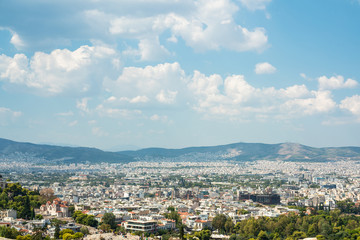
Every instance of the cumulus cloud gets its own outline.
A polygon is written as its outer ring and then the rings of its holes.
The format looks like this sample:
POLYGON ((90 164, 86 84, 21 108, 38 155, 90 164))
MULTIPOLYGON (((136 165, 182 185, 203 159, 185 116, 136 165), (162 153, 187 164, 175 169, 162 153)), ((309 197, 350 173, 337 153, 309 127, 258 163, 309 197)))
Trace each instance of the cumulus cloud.
POLYGON ((172 36, 168 39, 176 44, 178 37, 182 38, 188 46, 192 47, 197 51, 201 51, 227 49, 238 51, 249 51, 253 50, 260 51, 267 47, 267 37, 264 28, 256 28, 251 30, 237 24, 234 19, 234 15, 238 9, 237 5, 229 0, 201 0, 192 2, 192 6, 187 13, 175 11, 156 15, 140 17, 134 17, 122 16, 116 18, 110 22, 109 32, 116 36, 129 39, 139 39, 139 50, 126 51, 129 54, 137 54, 141 56, 141 60, 148 60, 149 57, 156 56, 169 56, 168 50, 158 42, 159 36, 166 31, 170 31, 172 36))
POLYGON ((341 109, 344 109, 349 111, 353 114, 359 117, 360 117, 360 96, 358 95, 353 95, 355 96, 347 97, 341 101, 340 106, 341 109))
POLYGON ((115 100, 126 101, 133 103, 143 103, 147 102, 154 103, 154 101, 165 104, 170 104, 174 103, 178 95, 178 91, 182 89, 186 80, 186 76, 179 64, 178 62, 172 63, 159 64, 155 66, 147 66, 143 68, 135 67, 125 67, 122 72, 122 74, 118 77, 116 81, 106 81, 104 85, 108 91, 112 93, 113 96, 106 101, 108 102, 119 103, 115 100))
POLYGON ((329 89, 351 88, 353 88, 357 86, 358 85, 357 81, 354 80, 349 78, 345 81, 343 76, 337 75, 339 76, 335 76, 328 78, 326 76, 322 76, 318 78, 319 85, 319 89, 322 90, 329 89))
POLYGON ((168 117, 164 115, 163 116, 161 115, 155 114, 151 116, 150 119, 150 120, 155 121, 159 121, 165 123, 169 122, 168 121, 168 117))
POLYGON ((256 64, 255 69, 255 73, 258 74, 271 74, 276 72, 276 68, 269 63, 267 62, 262 62, 264 63, 260 63, 256 64))
POLYGON ((102 137, 107 136, 110 134, 107 132, 102 130, 101 128, 97 127, 93 127, 92 130, 92 134, 98 137, 102 137))
POLYGON ((25 42, 22 40, 18 33, 13 30, 10 28, 8 28, 0 27, 0 31, 2 31, 2 30, 10 32, 12 36, 10 40, 10 43, 14 45, 16 49, 21 49, 26 46, 25 42))
POLYGON ((249 84, 242 75, 235 75, 229 76, 224 79, 220 76, 215 74, 207 76, 199 72, 195 71, 191 82, 188 84, 189 90, 193 92, 195 100, 194 109, 207 115, 220 117, 229 116, 241 119, 257 118, 262 119, 271 117, 276 118, 290 118, 329 112, 336 108, 336 103, 332 100, 331 92, 327 91, 309 91, 305 85, 294 85, 286 88, 276 89, 272 87, 266 88, 257 88, 249 84))
POLYGON ((18 118, 22 115, 22 112, 18 111, 14 111, 8 108, 2 107, 0 107, 0 125, 4 126, 8 124, 18 118))
POLYGON ((17 54, 12 58, 5 55, 0 55, 0 78, 6 83, 12 85, 16 85, 27 89, 36 94, 50 96, 64 94, 68 94, 79 95, 93 91, 98 91, 101 84, 106 75, 112 73, 117 67, 112 64, 114 59, 117 59, 116 51, 111 48, 103 46, 83 46, 73 51, 65 49, 56 49, 49 54, 41 52, 37 52, 29 59, 23 54, 17 54))
POLYGON ((162 90, 156 95, 156 99, 161 103, 169 104, 174 103, 175 100, 177 95, 177 91, 171 91, 167 90, 166 92, 163 90, 162 90))
POLYGON ((138 49, 136 49, 130 48, 124 51, 123 50, 123 54, 131 57, 135 57, 137 60, 144 61, 155 61, 164 59, 172 54, 164 47, 164 46, 160 44, 158 37, 153 37, 155 38, 142 39, 140 40, 138 45, 138 49))
POLYGON ((333 100, 331 96, 331 92, 327 91, 311 91, 311 93, 312 97, 301 99, 293 99, 288 101, 282 106, 285 110, 290 112, 290 113, 294 112, 299 113, 297 112, 302 112, 307 115, 310 115, 316 113, 325 113, 335 109, 336 105, 335 101, 333 100))
POLYGON ((102 117, 119 118, 125 118, 130 119, 134 117, 142 114, 142 111, 140 110, 134 109, 136 110, 121 108, 113 108, 105 106, 103 104, 99 104, 94 110, 98 115, 102 117))
POLYGON ((255 10, 263 10, 265 9, 267 4, 271 2, 271 0, 240 0, 240 1, 244 6, 250 10, 254 11, 255 10))
POLYGON ((89 107, 88 106, 88 100, 90 99, 86 98, 84 98, 82 99, 77 101, 76 106, 79 110, 85 113, 89 113, 90 111, 89 107))

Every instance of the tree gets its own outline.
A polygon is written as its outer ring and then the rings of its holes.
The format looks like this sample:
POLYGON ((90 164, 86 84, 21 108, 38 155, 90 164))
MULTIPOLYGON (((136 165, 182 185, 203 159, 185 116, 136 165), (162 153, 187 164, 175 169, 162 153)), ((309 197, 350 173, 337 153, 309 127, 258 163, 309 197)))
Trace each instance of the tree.
POLYGON ((60 237, 60 227, 59 223, 56 223, 55 226, 55 230, 54 237, 55 239, 59 239, 60 237))
POLYGON ((102 223, 104 224, 108 224, 111 228, 111 229, 115 229, 116 228, 115 215, 112 213, 105 213, 102 219, 102 223))
POLYGON ((294 240, 302 239, 306 238, 306 234, 304 232, 298 231, 294 231, 294 234, 293 232, 292 236, 294 240))
POLYGON ((54 196, 54 192, 53 189, 49 188, 45 188, 41 190, 40 191, 40 197, 43 202, 52 201, 57 197, 54 196))
POLYGON ((65 230, 61 230, 59 234, 59 238, 63 238, 65 234, 69 233, 70 235, 74 234, 74 231, 70 229, 63 229, 65 230))
POLYGON ((85 219, 84 220, 83 224, 86 225, 93 227, 97 227, 98 226, 98 222, 95 218, 95 216, 91 215, 87 215, 85 219))
POLYGON ((179 227, 179 236, 181 240, 184 240, 184 226, 182 223, 179 227))
POLYGON ((229 233, 227 234, 231 233, 234 227, 234 224, 232 220, 230 219, 232 218, 228 218, 226 221, 224 226, 226 233, 229 233))
POLYGON ((89 229, 87 227, 83 226, 80 228, 80 232, 84 234, 85 235, 89 234, 89 229))
POLYGON ((317 235, 316 238, 318 240, 326 240, 326 238, 322 235, 317 235))
POLYGON ((26 219, 30 219, 32 214, 30 203, 30 201, 29 196, 25 196, 24 203, 22 210, 20 213, 20 217, 26 219))
POLYGON ((99 227, 99 229, 103 231, 104 232, 110 232, 111 231, 111 227, 110 224, 102 223, 99 227))
POLYGON ((269 238, 266 232, 261 230, 259 234, 258 235, 257 240, 269 240, 269 238))
POLYGON ((170 212, 176 211, 174 210, 176 209, 172 206, 170 206, 166 209, 170 212))
POLYGON ((171 211, 170 213, 165 213, 164 216, 169 219, 175 220, 176 221, 176 225, 178 225, 182 223, 181 217, 180 217, 179 213, 175 211, 171 211))
POLYGON ((80 232, 75 233, 72 237, 72 239, 79 239, 83 238, 84 234, 80 232))
POLYGON ((217 215, 216 215, 212 221, 212 225, 215 229, 219 230, 220 233, 223 233, 225 229, 225 224, 227 220, 226 216, 223 214, 219 214, 217 215))

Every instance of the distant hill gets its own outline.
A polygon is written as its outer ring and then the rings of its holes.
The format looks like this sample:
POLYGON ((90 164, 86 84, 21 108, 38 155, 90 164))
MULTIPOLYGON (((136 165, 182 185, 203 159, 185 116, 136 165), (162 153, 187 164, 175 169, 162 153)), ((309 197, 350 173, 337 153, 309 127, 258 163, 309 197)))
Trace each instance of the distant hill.
POLYGON ((342 147, 316 148, 294 143, 267 144, 257 143, 236 143, 232 144, 207 147, 192 147, 179 149, 148 148, 135 151, 121 151, 122 154, 134 157, 136 159, 143 160, 147 160, 151 159, 158 160, 187 161, 206 160, 210 161, 217 160, 253 161, 258 160, 275 160, 309 162, 313 161, 318 162, 325 161, 348 160, 360 160, 360 147, 342 147))
POLYGON ((217 161, 225 160, 240 161, 271 160, 293 161, 306 162, 318 162, 344 160, 351 160, 360 161, 360 147, 340 147, 316 148, 294 143, 267 144, 257 143, 236 143, 225 145, 201 147, 193 147, 178 149, 150 148, 133 151, 127 151, 115 152, 103 151, 95 148, 77 147, 67 147, 17 142, 0 138, 0 160, 5 161, 21 161, 39 163, 52 163, 56 164, 69 163, 98 163, 102 162, 117 163, 126 163, 134 161, 217 161))
POLYGON ((92 163, 103 162, 124 162, 122 163, 133 161, 133 157, 119 153, 113 152, 106 152, 95 148, 77 147, 66 147, 47 145, 43 145, 28 143, 17 142, 5 139, 0 138, 0 159, 4 158, 16 160, 28 160, 38 162, 48 162, 50 161, 56 163, 83 163, 88 162, 92 163))

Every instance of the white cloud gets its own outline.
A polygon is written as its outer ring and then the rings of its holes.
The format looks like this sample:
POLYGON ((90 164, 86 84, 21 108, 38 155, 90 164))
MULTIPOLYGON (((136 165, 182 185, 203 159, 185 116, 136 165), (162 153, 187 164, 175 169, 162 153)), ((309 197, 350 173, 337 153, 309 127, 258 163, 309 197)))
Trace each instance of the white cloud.
POLYGON ((101 129, 102 128, 97 127, 93 127, 92 130, 92 134, 98 137, 102 137, 107 136, 110 134, 106 132, 101 129))
POLYGON ((285 89, 281 89, 280 88, 279 93, 284 95, 284 97, 286 97, 290 99, 293 98, 302 98, 310 95, 310 93, 306 86, 304 84, 302 85, 295 85, 288 87, 285 89))
POLYGON ((171 37, 167 39, 176 44, 178 36, 185 40, 187 45, 193 48, 197 51, 201 51, 227 49, 238 51, 261 51, 267 47, 267 37, 263 28, 257 28, 250 30, 237 24, 233 18, 238 9, 237 5, 229 0, 199 0, 193 2, 187 12, 172 11, 156 15, 140 17, 133 17, 123 16, 117 17, 110 22, 109 32, 116 36, 127 39, 135 39, 139 40, 139 50, 130 49, 124 53, 142 56, 140 60, 152 60, 154 55, 156 58, 170 56, 169 51, 159 43, 159 36, 167 31, 171 31, 171 37))
POLYGON ((271 2, 271 0, 240 0, 240 1, 244 6, 250 10, 254 11, 255 10, 263 10, 265 9, 267 4, 271 2))
POLYGON ((133 49, 131 48, 124 51, 123 52, 124 55, 135 57, 138 57, 140 61, 155 61, 164 59, 172 54, 163 46, 160 43, 158 37, 154 38, 142 39, 140 40, 138 45, 138 49, 133 49))
POLYGON ((20 38, 19 34, 12 30, 13 29, 8 28, 0 27, 0 31, 4 30, 10 32, 12 36, 10 40, 10 43, 14 45, 16 49, 21 49, 26 46, 26 45, 22 39, 20 38))
POLYGON ((89 99, 88 98, 84 98, 79 101, 77 101, 76 106, 78 109, 85 113, 89 113, 90 111, 90 110, 88 106, 88 101, 89 99))
POLYGON ((15 119, 19 118, 22 114, 22 112, 18 111, 14 111, 8 108, 0 107, 0 125, 5 126, 9 124, 9 123, 14 121, 15 119))
POLYGON ((65 117, 69 116, 73 116, 74 115, 72 111, 67 111, 69 112, 64 112, 58 113, 55 115, 65 117))
POLYGON ((267 62, 262 62, 264 63, 260 63, 256 64, 255 69, 255 73, 258 74, 271 74, 276 72, 276 68, 269 63, 267 62))
POLYGON ((94 110, 98 115, 102 117, 119 118, 125 118, 130 119, 136 116, 138 116, 142 114, 142 111, 140 110, 134 110, 122 108, 113 108, 107 107, 102 104, 99 104, 94 110))
POLYGON ((11 39, 10 41, 17 49, 21 49, 21 48, 25 47, 25 44, 18 34, 15 32, 11 33, 13 34, 11 39))
POLYGON ((341 109, 345 109, 349 111, 353 114, 359 117, 360 117, 360 96, 358 95, 353 95, 355 96, 347 97, 341 101, 340 106, 341 109))
POLYGON ((70 127, 76 126, 78 123, 78 121, 76 120, 73 121, 68 124, 70 127))
POLYGON ((284 119, 329 112, 333 110, 337 107, 331 96, 330 91, 309 91, 305 85, 295 85, 280 89, 276 89, 272 87, 266 88, 256 88, 250 85, 242 75, 232 75, 224 79, 218 75, 206 76, 195 70, 192 80, 188 85, 189 89, 194 95, 194 100, 195 104, 193 106, 195 110, 206 114, 207 116, 220 117, 230 116, 239 119, 255 119, 262 120, 270 118, 284 119))
POLYGON ((159 114, 155 114, 151 116, 150 119, 150 120, 155 121, 160 121, 164 123, 168 122, 168 117, 164 115, 165 116, 157 115, 159 114))
POLYGON ((300 99, 293 99, 286 102, 285 103, 282 107, 287 111, 289 111, 289 113, 300 113, 302 112, 307 115, 311 115, 317 113, 325 113, 330 111, 336 108, 336 104, 331 97, 331 92, 327 91, 312 91, 311 94, 313 97, 306 98, 300 99))
POLYGON ((17 54, 12 58, 5 55, 0 55, 0 78, 6 83, 12 85, 16 85, 27 89, 36 94, 49 96, 63 94, 81 95, 93 91, 99 91, 103 78, 115 71, 116 67, 112 65, 112 61, 117 58, 116 51, 111 48, 103 46, 82 46, 74 51, 56 49, 49 54, 41 52, 36 52, 30 60, 23 54, 17 54))
POLYGON ((163 90, 162 90, 156 95, 156 99, 161 103, 170 104, 174 103, 177 95, 177 91, 173 91, 167 90, 166 92, 163 90))
POLYGON ((318 78, 319 85, 319 89, 321 90, 330 89, 351 88, 353 88, 357 86, 358 85, 357 81, 354 80, 349 78, 345 81, 343 76, 337 75, 339 76, 335 76, 328 78, 326 76, 322 76, 318 78))
POLYGON ((159 64, 155 66, 147 66, 143 68, 133 67, 125 67, 122 72, 122 74, 118 77, 116 81, 106 81, 104 84, 107 90, 112 93, 113 96, 106 101, 115 103, 117 99, 121 101, 127 101, 133 103, 144 103, 148 102, 152 103, 156 100, 161 103, 165 103, 169 104, 174 103, 179 92, 184 87, 184 83, 186 80, 185 72, 181 68, 179 64, 175 62, 176 63, 171 63, 159 64))

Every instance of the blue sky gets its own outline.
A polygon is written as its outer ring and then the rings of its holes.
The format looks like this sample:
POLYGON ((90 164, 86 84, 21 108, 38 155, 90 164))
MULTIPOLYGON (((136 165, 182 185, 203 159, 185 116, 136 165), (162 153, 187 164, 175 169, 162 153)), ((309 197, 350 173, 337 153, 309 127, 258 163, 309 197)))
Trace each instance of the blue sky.
POLYGON ((266 143, 295 142, 316 147, 331 146, 360 146, 360 2, 355 0, 284 1, 274 0, 161 0, 47 1, 8 1, 0 0, 0 137, 21 141, 95 147, 114 150, 133 146, 178 148, 188 146, 215 145, 236 142, 261 142, 266 143))

